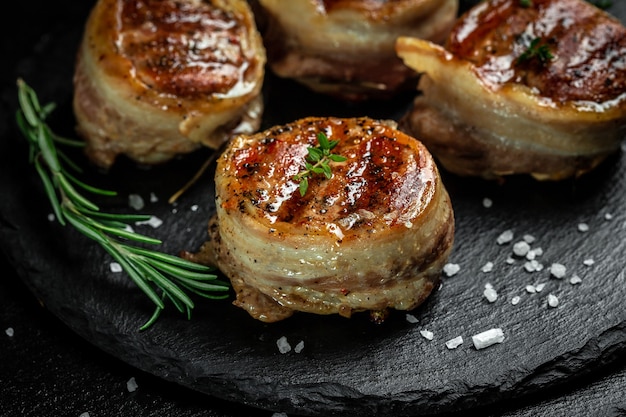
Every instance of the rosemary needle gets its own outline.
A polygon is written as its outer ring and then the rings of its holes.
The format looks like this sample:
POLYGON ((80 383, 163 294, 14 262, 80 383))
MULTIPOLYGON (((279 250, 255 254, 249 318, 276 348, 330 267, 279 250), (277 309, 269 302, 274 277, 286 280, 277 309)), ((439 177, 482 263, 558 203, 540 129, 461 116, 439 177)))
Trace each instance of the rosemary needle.
POLYGON ((205 172, 217 159, 225 150, 228 144, 227 140, 207 158, 199 169, 190 180, 188 180, 186 184, 172 195, 168 200, 168 203, 174 204, 180 196, 190 189, 202 176, 205 172))
POLYGON ((228 297, 229 284, 217 279, 212 268, 154 250, 134 246, 128 242, 158 245, 160 240, 134 232, 129 226, 133 222, 148 220, 152 216, 143 214, 122 214, 101 212, 98 206, 82 194, 82 190, 97 195, 111 196, 117 193, 88 185, 71 174, 68 168, 80 173, 80 168, 68 158, 62 150, 57 148, 57 144, 69 146, 84 146, 84 142, 60 137, 53 132, 45 121, 56 106, 52 103, 42 107, 35 92, 21 79, 17 79, 19 107, 16 117, 18 127, 29 143, 29 160, 34 166, 40 177, 57 220, 63 226, 69 224, 79 232, 97 243, 119 263, 131 279, 148 297, 156 306, 153 314, 140 330, 147 329, 156 321, 168 300, 190 319, 194 303, 189 294, 195 294, 208 299, 222 299, 228 297))

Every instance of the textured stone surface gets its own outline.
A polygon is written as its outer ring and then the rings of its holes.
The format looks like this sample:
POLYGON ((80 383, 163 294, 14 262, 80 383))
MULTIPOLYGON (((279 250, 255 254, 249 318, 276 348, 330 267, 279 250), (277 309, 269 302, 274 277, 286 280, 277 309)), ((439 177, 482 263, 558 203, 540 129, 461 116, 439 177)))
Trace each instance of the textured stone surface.
MULTIPOLYGON (((383 326, 370 323, 364 315, 349 319, 300 315, 281 323, 266 326, 226 302, 199 301, 190 322, 170 308, 153 328, 141 333, 138 328, 153 311, 148 301, 122 275, 109 272, 109 259, 100 248, 78 234, 46 219, 50 210, 34 170, 27 164, 25 144, 15 137, 6 119, 0 149, 0 245, 21 277, 45 307, 70 328, 103 351, 143 371, 191 389, 255 407, 311 416, 384 415, 428 415, 527 398, 556 389, 610 365, 626 351, 625 267, 626 239, 626 155, 621 152, 587 177, 557 184, 540 184, 524 178, 509 179, 504 185, 443 175, 454 205, 457 226, 455 248, 449 261, 460 265, 459 273, 443 280, 443 286, 421 307, 411 313, 419 322, 407 322, 404 313, 394 313, 383 326), (528 273, 520 260, 507 264, 514 243, 527 233, 535 237, 532 248, 542 247, 543 271, 528 273), (471 336, 495 326, 504 329, 504 342, 479 351, 471 345, 471 336), (276 343, 284 335, 292 346, 304 341, 302 352, 279 353, 276 343), (554 262, 568 267, 565 279, 551 278, 548 268, 554 262), (498 292, 498 299, 491 304, 482 295, 487 282, 498 292), (495 239, 506 230, 514 231, 513 243, 498 245, 495 239), (461 335, 465 342, 454 350, 447 349, 444 342, 461 335), (548 293, 559 297, 558 308, 547 307, 548 293), (527 293, 526 286, 544 284, 542 292, 527 293), (583 282, 573 286, 568 280, 575 273, 583 282), (425 329, 434 333, 432 342, 419 333, 425 329), (494 263, 492 272, 481 271, 487 262, 494 263), (494 202, 490 209, 483 206, 484 197, 494 202), (587 232, 578 231, 580 222, 590 226, 587 232), (521 297, 518 305, 510 303, 515 295, 521 297), (583 263, 588 258, 595 261, 590 267, 583 263)), ((165 221, 159 229, 140 229, 164 240, 163 251, 195 250, 205 237, 205 224, 212 211, 212 186, 209 174, 180 201, 174 215, 165 200, 186 181, 209 153, 205 152, 158 168, 140 169, 122 161, 108 176, 85 167, 90 181, 120 191, 120 197, 102 201, 102 209, 126 209, 127 194, 156 192, 160 200, 144 209, 165 221)), ((17 65, 16 71, 40 92, 43 101, 55 100, 59 106, 51 124, 71 136, 71 66, 82 23, 78 19, 73 26, 57 28, 17 65)), ((281 123, 308 114, 396 116, 404 104, 349 106, 309 95, 298 86, 269 79, 265 124, 281 123)), ((13 88, 3 90, 12 116, 13 88)), ((590 388, 597 398, 604 388, 601 381, 590 388)), ((616 375, 614 383, 624 388, 624 378, 616 375)), ((611 401, 601 403, 609 410, 616 409, 611 401)))

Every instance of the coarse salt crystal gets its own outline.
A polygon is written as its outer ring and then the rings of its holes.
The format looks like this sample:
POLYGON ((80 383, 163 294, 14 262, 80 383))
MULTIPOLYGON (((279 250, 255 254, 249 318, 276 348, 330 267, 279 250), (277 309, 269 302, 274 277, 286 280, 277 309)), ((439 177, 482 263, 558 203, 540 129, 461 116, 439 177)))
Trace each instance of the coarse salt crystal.
POLYGON ((513 305, 517 305, 521 300, 522 299, 518 296, 514 296, 511 300, 511 304, 513 305))
POLYGON ((481 268, 482 272, 486 272, 484 273, 490 272, 493 270, 493 266, 494 266, 493 262, 488 262, 481 268))
POLYGON ((549 293, 547 301, 548 302, 548 306, 554 308, 558 306, 559 302, 558 298, 554 295, 549 293))
POLYGON ((543 265, 536 260, 535 261, 534 259, 524 263, 524 269, 528 272, 537 272, 542 270, 543 269, 543 265))
POLYGON ((551 275, 558 279, 562 279, 566 274, 566 268, 563 264, 557 263, 553 263, 550 267, 550 271, 551 275))
POLYGON ((301 353, 304 348, 304 341, 300 341, 294 348, 294 352, 297 353, 301 353))
POLYGON ((525 241, 518 241, 520 242, 516 242, 513 246, 513 252, 516 256, 523 257, 527 255, 531 249, 529 244, 525 241))
POLYGON ((463 343, 463 339, 462 336, 458 336, 454 338, 445 342, 446 347, 449 349, 454 349, 461 345, 463 343))
POLYGON ((154 192, 151 192, 149 198, 149 199, 151 203, 155 203, 158 202, 158 198, 154 192))
POLYGON ((515 263, 515 259, 509 256, 505 261, 507 264, 511 265, 515 263))
POLYGON ((536 287, 533 285, 527 285, 525 288, 525 289, 527 292, 532 294, 536 293, 536 287))
POLYGON ((605 220, 611 220, 613 219, 613 215, 610 213, 606 213, 604 216, 605 220))
POLYGON ((8 327, 5 331, 6 335, 10 337, 13 337, 14 335, 14 329, 12 327, 8 327))
POLYGON ((434 333, 431 331, 424 329, 425 330, 420 330, 420 334, 426 339, 429 340, 433 340, 434 336, 434 333))
POLYGON ((472 340, 474 345, 476 349, 482 349, 490 346, 497 343, 502 343, 505 339, 503 331, 501 328, 494 328, 488 330, 472 336, 472 340))
POLYGON ((171 213, 173 214, 177 214, 178 210, 177 208, 172 208, 171 213))
POLYGON ((527 234, 526 233, 523 237, 523 240, 529 244, 532 244, 536 239, 533 235, 527 234))
POLYGON ((283 336, 278 339, 276 343, 280 353, 284 354, 290 352, 292 348, 287 339, 286 336, 283 336))
POLYGON ((578 231, 583 232, 587 232, 589 229, 589 227, 587 223, 579 223, 578 226, 578 231))
POLYGON ((583 281, 582 280, 578 275, 574 275, 569 279, 570 284, 574 285, 579 284, 583 281))
POLYGON ((587 266, 591 266, 595 263, 594 259, 590 258, 583 260, 583 264, 587 266))
POLYGON ((509 243, 513 240, 514 236, 514 235, 513 231, 509 229, 501 233, 496 240, 499 245, 503 245, 504 244, 509 243))
POLYGON ((485 208, 489 208, 492 207, 493 203, 493 201, 489 198, 484 198, 482 202, 482 203, 485 208))
POLYGON ((110 271, 116 273, 122 272, 123 269, 122 268, 120 264, 116 262, 111 262, 109 266, 110 267, 110 271))
POLYGON ((525 256, 526 259, 531 261, 536 259, 537 257, 542 255, 543 254, 543 250, 540 248, 533 248, 535 249, 530 249, 526 255, 525 256))
POLYGON ((537 284, 535 287, 536 292, 541 292, 544 288, 546 284, 544 283, 539 283, 541 284, 537 284))
POLYGON ((151 216, 148 220, 144 221, 137 222, 134 224, 139 225, 148 225, 154 228, 156 228, 160 227, 163 223, 163 221, 159 218, 155 216, 151 216))
POLYGON ((460 270, 460 266, 458 264, 452 263, 446 263, 443 268, 443 272, 449 277, 456 275, 460 270))
POLYGON ((195 205, 192 205, 190 209, 192 209, 190 210, 194 212, 196 211, 200 208, 199 207, 197 204, 193 204, 195 205))
POLYGON ((415 324, 416 323, 418 323, 418 320, 414 315, 410 314, 406 314, 406 316, 405 317, 407 322, 415 324))
POLYGON ((138 385, 136 382, 135 377, 131 377, 126 383, 127 389, 129 392, 133 392, 137 390, 138 386, 138 385))
POLYGON ((483 292, 484 297, 491 303, 495 302, 497 300, 498 296, 497 292, 491 285, 487 286, 486 284, 484 291, 483 292))
POLYGON ((140 210, 144 208, 145 204, 143 198, 138 194, 129 194, 128 199, 128 203, 130 207, 136 210, 140 210))
POLYGON ((53 213, 49 213, 51 214, 48 214, 47 219, 51 222, 53 222, 55 219, 55 215, 53 213))

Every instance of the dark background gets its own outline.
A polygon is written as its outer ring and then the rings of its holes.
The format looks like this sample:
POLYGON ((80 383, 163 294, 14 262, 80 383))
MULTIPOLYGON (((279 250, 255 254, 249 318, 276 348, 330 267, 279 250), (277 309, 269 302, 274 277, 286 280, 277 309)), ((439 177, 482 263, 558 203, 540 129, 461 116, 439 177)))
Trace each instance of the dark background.
MULTIPOLYGON (((199 417, 272 416, 271 412, 254 409, 195 393, 142 372, 104 353, 75 334, 43 307, 22 282, 14 267, 0 253, 0 346, 0 416, 77 416, 86 411, 91 416, 195 416, 199 417), (135 378, 139 387, 135 392, 129 392, 125 385, 131 377, 135 378), (15 334, 9 337, 4 331, 11 327, 15 334)), ((51 3, 40 1, 20 2, 12 4, 12 8, 18 10, 3 19, 1 42, 3 61, 0 71, 2 86, 0 137, 15 133, 12 124, 15 99, 14 81, 20 72, 20 61, 45 46, 47 33, 63 30, 65 23, 87 14, 89 3, 63 0, 51 3)), ((478 411, 483 416, 598 416, 626 415, 626 402, 622 396, 626 386, 626 357, 553 390, 478 411)))

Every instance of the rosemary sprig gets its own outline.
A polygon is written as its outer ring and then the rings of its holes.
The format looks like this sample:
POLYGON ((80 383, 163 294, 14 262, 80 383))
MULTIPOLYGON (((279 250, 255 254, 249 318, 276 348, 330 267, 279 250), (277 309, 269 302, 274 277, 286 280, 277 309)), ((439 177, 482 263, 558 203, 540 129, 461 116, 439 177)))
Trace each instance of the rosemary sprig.
POLYGON ((154 250, 134 246, 128 242, 160 245, 160 240, 134 232, 130 226, 134 222, 148 220, 151 215, 106 213, 100 211, 97 205, 82 194, 78 189, 99 195, 110 196, 117 193, 85 184, 69 172, 68 168, 80 173, 80 169, 55 145, 84 146, 84 142, 64 138, 57 135, 51 130, 45 120, 55 107, 54 102, 42 107, 35 92, 21 79, 17 79, 19 106, 16 116, 17 124, 29 144, 29 161, 33 164, 41 179, 57 220, 62 225, 70 224, 79 232, 98 243, 126 272, 131 279, 148 297, 156 306, 153 314, 140 329, 147 329, 156 321, 168 300, 182 313, 186 313, 189 320, 194 304, 188 293, 192 293, 208 299, 222 299, 228 296, 229 285, 217 279, 212 268, 154 250))
POLYGON ((527 49, 517 58, 516 62, 518 65, 533 59, 539 60, 541 64, 545 64, 554 58, 553 54, 551 53, 548 44, 540 44, 541 38, 538 37, 533 39, 527 49))
POLYGON ((533 3, 532 0, 520 0, 520 5, 525 8, 532 7, 533 3))
POLYGON ((324 132, 318 132, 317 137, 319 145, 315 147, 307 147, 308 153, 305 159, 305 168, 293 177, 294 181, 299 182, 299 191, 301 196, 305 195, 308 189, 308 179, 315 174, 323 175, 330 180, 332 173, 330 162, 342 162, 346 160, 346 157, 329 152, 338 145, 338 140, 330 141, 324 132))

